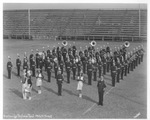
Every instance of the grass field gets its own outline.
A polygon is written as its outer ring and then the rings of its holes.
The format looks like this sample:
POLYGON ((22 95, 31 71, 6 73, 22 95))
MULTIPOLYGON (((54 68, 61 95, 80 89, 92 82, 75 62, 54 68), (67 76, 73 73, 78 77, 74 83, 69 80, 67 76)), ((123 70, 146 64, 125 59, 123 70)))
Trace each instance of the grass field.
MULTIPOLYGON (((3 104, 3 112, 4 118, 49 118, 147 118, 147 68, 146 53, 143 62, 132 72, 126 77, 118 83, 117 82, 116 87, 112 88, 111 84, 111 80, 110 73, 105 74, 105 80, 107 87, 105 91, 104 100, 104 106, 97 106, 98 96, 96 84, 98 83, 92 80, 92 86, 87 85, 87 74, 85 77, 86 82, 83 87, 83 99, 79 98, 76 89, 77 85, 77 81, 72 79, 72 73, 71 76, 71 84, 63 83, 63 89, 62 96, 57 96, 57 88, 56 81, 54 78, 54 73, 52 73, 52 78, 51 83, 47 83, 47 74, 45 71, 44 74, 45 78, 43 82, 42 90, 42 94, 40 95, 37 94, 37 89, 35 85, 36 78, 33 78, 33 88, 32 97, 31 101, 22 99, 21 86, 21 79, 16 76, 17 70, 15 65, 15 61, 17 57, 17 53, 19 53, 21 57, 22 61, 25 50, 29 56, 31 49, 37 50, 36 49, 42 50, 42 46, 47 47, 48 44, 51 48, 58 45, 58 42, 61 43, 61 41, 35 41, 13 40, 4 40, 3 43, 3 99, 4 103, 3 104), (12 79, 7 79, 7 72, 6 68, 7 60, 8 55, 11 56, 13 64, 12 79)), ((76 45, 80 50, 80 47, 85 48, 86 45, 89 46, 89 41, 76 41, 76 45)), ((111 48, 114 48, 114 46, 119 46, 123 44, 123 42, 109 42, 111 48)), ((130 48, 129 46, 128 51, 133 50, 133 48, 141 44, 141 43, 131 43, 130 48)), ((106 42, 97 42, 96 48, 101 46, 106 45, 106 42)), ((142 43, 144 45, 145 51, 147 46, 146 43, 142 43)), ((73 44, 73 41, 69 41, 68 44, 73 44)), ((66 82, 66 73, 64 73, 65 79, 66 82)))

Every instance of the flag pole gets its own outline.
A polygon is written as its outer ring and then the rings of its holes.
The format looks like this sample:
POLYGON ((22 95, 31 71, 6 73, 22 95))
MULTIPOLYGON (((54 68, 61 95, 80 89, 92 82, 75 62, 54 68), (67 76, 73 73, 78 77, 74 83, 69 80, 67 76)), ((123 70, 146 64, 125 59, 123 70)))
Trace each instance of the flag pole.
POLYGON ((29 38, 30 40, 30 9, 28 9, 28 26, 29 38))

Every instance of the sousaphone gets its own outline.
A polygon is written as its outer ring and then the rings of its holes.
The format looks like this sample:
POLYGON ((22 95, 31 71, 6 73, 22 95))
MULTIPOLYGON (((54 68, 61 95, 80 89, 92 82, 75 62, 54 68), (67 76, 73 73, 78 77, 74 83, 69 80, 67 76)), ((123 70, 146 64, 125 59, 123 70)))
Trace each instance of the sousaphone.
POLYGON ((68 42, 67 41, 63 41, 62 44, 63 46, 67 46, 68 44, 68 42))

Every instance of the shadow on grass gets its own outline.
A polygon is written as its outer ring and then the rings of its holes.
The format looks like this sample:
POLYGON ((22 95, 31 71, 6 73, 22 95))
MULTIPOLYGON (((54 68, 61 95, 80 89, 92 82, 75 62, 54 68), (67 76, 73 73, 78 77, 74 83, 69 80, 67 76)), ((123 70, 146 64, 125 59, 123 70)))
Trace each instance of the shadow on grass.
POLYGON ((22 98, 22 92, 21 92, 18 90, 14 88, 12 89, 10 89, 10 91, 19 97, 22 98))
POLYGON ((54 94, 58 95, 58 93, 50 88, 48 88, 44 86, 43 87, 43 88, 50 92, 54 93, 54 94))
POLYGON ((16 76, 18 76, 16 72, 12 71, 12 74, 16 76))
POLYGON ((38 91, 32 87, 32 91, 33 91, 37 93, 38 91))
POLYGON ((7 79, 8 79, 8 76, 5 74, 3 74, 3 77, 7 79))
MULTIPOLYGON (((96 103, 98 102, 94 100, 87 96, 83 95, 82 99, 95 103, 96 103)), ((70 95, 73 95, 78 97, 78 94, 76 94, 69 90, 65 89, 62 90, 66 92, 70 95)))
POLYGON ((67 92, 70 96, 71 95, 78 96, 78 95, 69 90, 63 88, 63 91, 67 92))
POLYGON ((83 95, 82 99, 84 99, 94 103, 96 103, 98 102, 94 100, 87 96, 83 95))

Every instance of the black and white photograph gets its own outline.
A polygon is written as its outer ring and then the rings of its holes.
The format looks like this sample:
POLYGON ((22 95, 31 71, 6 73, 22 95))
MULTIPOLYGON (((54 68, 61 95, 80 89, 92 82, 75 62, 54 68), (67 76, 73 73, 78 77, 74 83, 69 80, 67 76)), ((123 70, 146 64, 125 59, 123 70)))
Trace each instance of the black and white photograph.
POLYGON ((147 106, 147 52, 148 7, 148 3, 3 3, 2 15, 3 29, 2 28, 3 54, 3 73, 2 82, 3 94, 2 98, 3 100, 3 119, 147 119, 148 113, 147 106))

